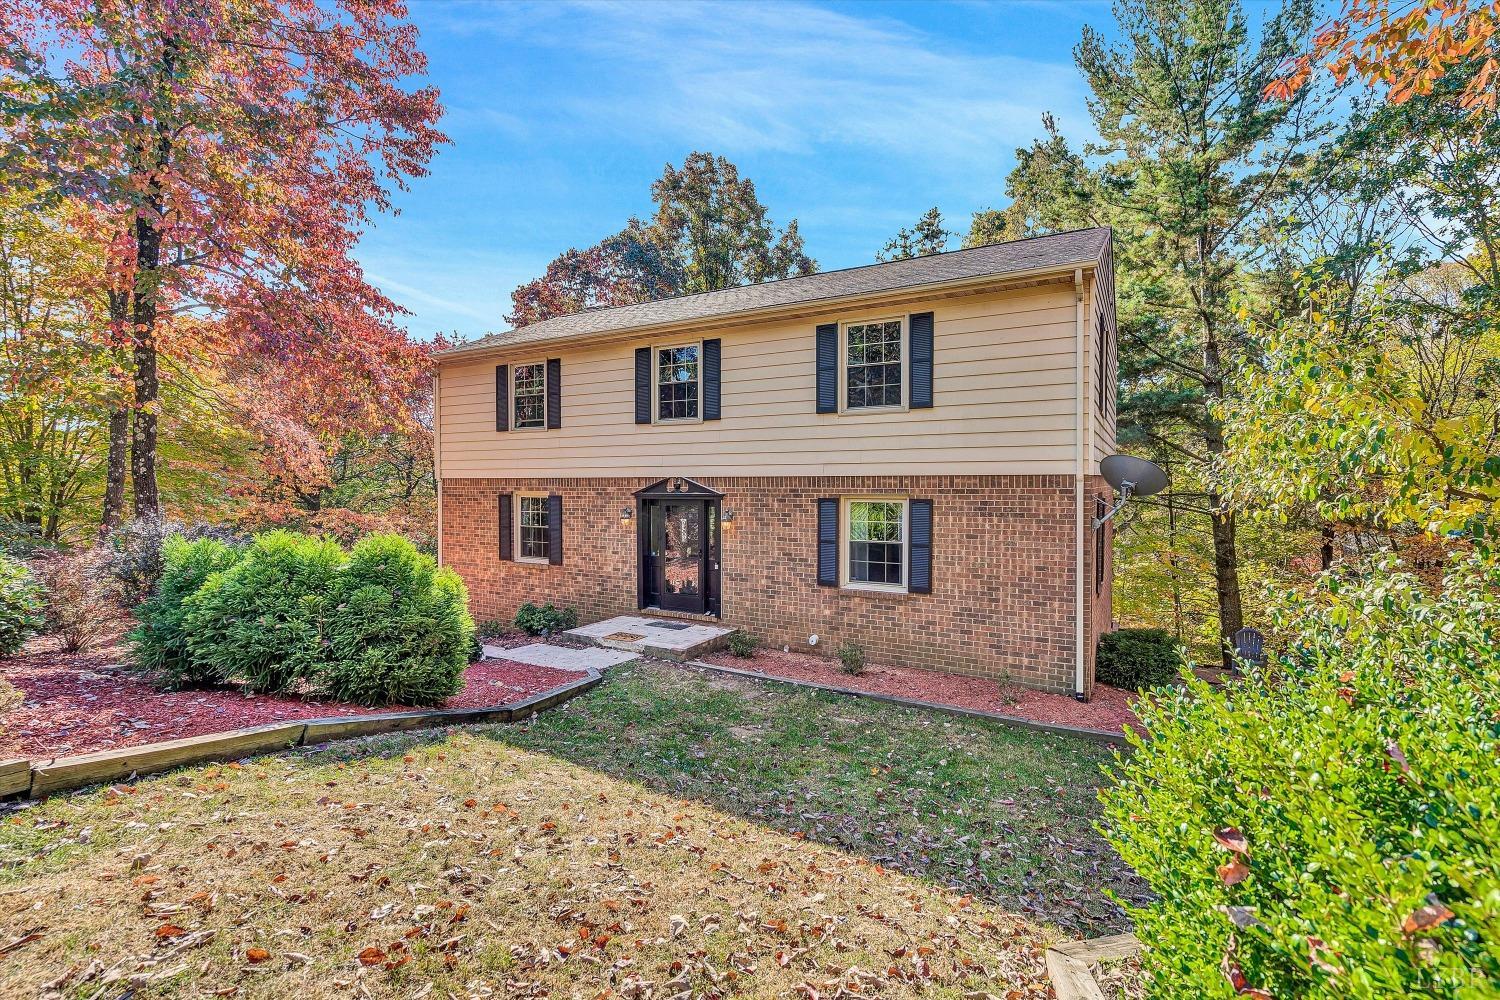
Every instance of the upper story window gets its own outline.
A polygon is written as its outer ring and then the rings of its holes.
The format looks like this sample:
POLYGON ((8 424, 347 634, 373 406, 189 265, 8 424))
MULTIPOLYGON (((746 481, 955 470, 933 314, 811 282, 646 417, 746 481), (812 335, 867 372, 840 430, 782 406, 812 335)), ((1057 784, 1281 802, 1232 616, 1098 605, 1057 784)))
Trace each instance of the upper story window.
POLYGON ((907 502, 904 498, 856 499, 844 500, 844 517, 840 519, 845 526, 844 551, 844 585, 856 588, 904 591, 906 587, 907 502))
POLYGON ((513 427, 519 429, 546 427, 546 363, 540 362, 514 365, 512 390, 513 406, 513 427))
POLYGON ((531 495, 522 493, 518 498, 518 515, 516 519, 516 559, 524 561, 547 562, 549 557, 550 533, 548 517, 548 497, 543 494, 531 495))
POLYGON ((655 418, 658 422, 677 420, 695 420, 700 418, 701 410, 700 344, 656 348, 655 370, 655 418))
POLYGON ((842 360, 843 364, 844 410, 884 408, 899 408, 905 405, 904 388, 905 334, 904 323, 900 318, 846 323, 843 328, 842 360))

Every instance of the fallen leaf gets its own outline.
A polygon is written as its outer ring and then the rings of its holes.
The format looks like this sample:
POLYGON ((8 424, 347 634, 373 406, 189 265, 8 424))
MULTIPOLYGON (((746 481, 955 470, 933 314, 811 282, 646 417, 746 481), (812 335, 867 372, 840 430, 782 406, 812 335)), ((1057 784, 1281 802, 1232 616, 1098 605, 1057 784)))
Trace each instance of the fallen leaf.
POLYGON ((156 929, 154 933, 158 939, 168 939, 183 936, 190 932, 181 927, 170 923, 165 923, 156 929))
POLYGON ((1226 827, 1214 831, 1213 836, 1216 842, 1225 849, 1238 854, 1247 855, 1249 851, 1248 842, 1238 827, 1226 827))
POLYGON ((271 953, 266 949, 259 947, 251 947, 245 950, 244 955, 247 961, 253 964, 263 962, 271 958, 271 953))
POLYGON ((367 966, 374 966, 383 963, 386 959, 386 954, 384 950, 376 946, 370 946, 363 949, 358 955, 358 959, 361 964, 367 966))
POLYGON ((1250 874, 1250 868, 1240 861, 1236 860, 1215 868, 1219 877, 1225 886, 1232 886, 1244 881, 1250 874))
POLYGON ((1410 934, 1427 930, 1454 918, 1455 914, 1433 894, 1429 893, 1425 904, 1417 909, 1404 920, 1402 927, 1403 933, 1410 934))

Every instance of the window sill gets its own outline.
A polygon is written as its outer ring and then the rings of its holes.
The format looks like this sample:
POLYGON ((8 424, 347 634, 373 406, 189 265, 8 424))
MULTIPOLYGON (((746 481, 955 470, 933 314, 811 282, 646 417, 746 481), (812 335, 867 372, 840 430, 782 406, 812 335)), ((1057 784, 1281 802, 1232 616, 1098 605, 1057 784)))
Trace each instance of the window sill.
POLYGON ((666 419, 658 418, 653 420, 653 426, 693 425, 704 423, 703 418, 699 417, 689 417, 685 418, 674 418, 666 419))
POLYGON ((870 595, 907 596, 910 592, 909 588, 901 586, 844 582, 840 586, 840 590, 870 595))
POLYGON ((847 415, 876 414, 887 413, 905 413, 910 411, 909 405, 904 404, 897 406, 890 405, 884 406, 856 407, 849 407, 841 408, 837 413, 842 416, 847 415))
POLYGON ((550 560, 546 557, 516 557, 513 561, 518 564, 533 565, 550 565, 550 560))
POLYGON ((530 432, 545 431, 549 429, 544 425, 530 426, 525 427, 517 426, 512 427, 511 430, 517 432, 530 432))

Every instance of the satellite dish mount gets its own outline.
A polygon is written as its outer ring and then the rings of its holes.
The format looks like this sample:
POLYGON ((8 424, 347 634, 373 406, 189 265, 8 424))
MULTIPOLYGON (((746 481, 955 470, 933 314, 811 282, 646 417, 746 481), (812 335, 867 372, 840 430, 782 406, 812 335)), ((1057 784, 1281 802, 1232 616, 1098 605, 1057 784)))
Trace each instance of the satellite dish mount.
POLYGON ((1169 483, 1168 477, 1162 469, 1150 461, 1129 455, 1113 454, 1103 459, 1100 464, 1100 474, 1120 495, 1118 502, 1105 514, 1094 519, 1093 526, 1097 531, 1125 506, 1132 497, 1148 497, 1161 492, 1169 483))

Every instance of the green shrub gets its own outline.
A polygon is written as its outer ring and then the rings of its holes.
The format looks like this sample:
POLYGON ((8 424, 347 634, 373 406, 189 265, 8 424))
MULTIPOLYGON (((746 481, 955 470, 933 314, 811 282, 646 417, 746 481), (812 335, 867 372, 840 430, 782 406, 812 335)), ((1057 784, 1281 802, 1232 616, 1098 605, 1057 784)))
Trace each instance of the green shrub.
POLYGON ((439 569, 431 556, 420 553, 407 539, 396 535, 369 536, 355 546, 335 585, 325 628, 328 646, 318 678, 321 687, 337 699, 371 705, 394 704, 433 705, 460 691, 476 629, 467 610, 467 593, 461 579, 450 569, 439 569))
POLYGON ((528 601, 519 608, 514 621, 516 628, 531 635, 542 635, 565 631, 577 627, 578 617, 576 610, 569 608, 559 610, 550 602, 540 607, 528 601))
POLYGON ((5 555, 0 555, 0 656, 10 655, 18 651, 28 638, 40 630, 44 623, 44 606, 41 590, 24 564, 5 555))
POLYGON ((243 680, 252 691, 284 691, 317 674, 326 655, 322 621, 345 555, 336 543, 276 530, 257 537, 234 567, 209 576, 198 590, 186 598, 184 627, 189 655, 220 681, 243 680))
POLYGON ((1096 681, 1133 691, 1169 683, 1177 677, 1184 662, 1179 647, 1171 635, 1160 629, 1138 628, 1118 630, 1104 634, 1099 640, 1096 659, 1096 681))
POLYGON ((138 625, 131 635, 135 666, 152 675, 157 684, 169 689, 197 687, 214 681, 215 674, 209 665, 196 663, 189 654, 184 624, 186 613, 185 600, 203 585, 210 575, 230 568, 241 558, 244 549, 209 538, 189 541, 180 535, 168 536, 162 546, 162 570, 154 593, 136 608, 138 625))
POLYGON ((857 676, 864 673, 866 666, 866 657, 862 646, 852 640, 846 640, 837 647, 836 655, 840 662, 843 673, 857 676))
POLYGON ((1103 797, 1106 832, 1124 860, 1149 882, 1157 901, 1131 913, 1156 996, 1234 997, 1233 981, 1276 997, 1492 996, 1500 969, 1500 724, 1494 711, 1500 688, 1500 557, 1476 555, 1455 566, 1437 596, 1387 562, 1351 582, 1329 577, 1314 596, 1288 599, 1271 623, 1297 659, 1252 669, 1244 679, 1218 689, 1198 680, 1137 704, 1147 735, 1130 737, 1135 753, 1119 759, 1103 797))
POLYGON ((746 658, 753 656, 759 644, 756 638, 744 630, 736 629, 729 634, 727 641, 729 650, 735 657, 746 658))

